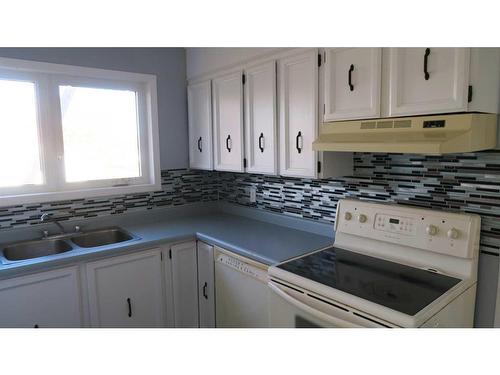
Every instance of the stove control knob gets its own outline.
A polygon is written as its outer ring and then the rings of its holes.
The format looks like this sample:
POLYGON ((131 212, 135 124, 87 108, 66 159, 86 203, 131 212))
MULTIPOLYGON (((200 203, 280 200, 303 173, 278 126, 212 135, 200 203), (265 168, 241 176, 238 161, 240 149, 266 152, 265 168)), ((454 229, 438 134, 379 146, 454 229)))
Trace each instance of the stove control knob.
POLYGON ((426 228, 427 235, 428 234, 432 236, 436 235, 438 232, 438 227, 437 227, 433 225, 428 225, 426 228))
POLYGON ((358 217, 358 221, 361 223, 363 223, 367 221, 367 216, 363 214, 359 214, 358 217))
POLYGON ((344 217, 346 221, 347 221, 351 220, 352 216, 353 215, 349 212, 345 212, 344 217))
POLYGON ((453 228, 452 228, 447 231, 447 237, 451 239, 456 239, 458 238, 460 233, 459 232, 457 229, 453 228))

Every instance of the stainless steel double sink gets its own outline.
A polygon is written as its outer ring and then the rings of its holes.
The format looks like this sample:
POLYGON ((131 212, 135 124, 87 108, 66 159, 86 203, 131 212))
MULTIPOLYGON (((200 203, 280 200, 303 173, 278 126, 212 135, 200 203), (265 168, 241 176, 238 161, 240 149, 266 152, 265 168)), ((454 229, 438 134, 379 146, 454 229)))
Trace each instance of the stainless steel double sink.
POLYGON ((138 237, 118 227, 112 227, 93 230, 77 233, 62 234, 36 240, 18 242, 6 245, 1 248, 0 259, 1 263, 12 263, 42 257, 46 257, 68 252, 77 249, 86 249, 115 244, 130 241, 138 240, 138 237))

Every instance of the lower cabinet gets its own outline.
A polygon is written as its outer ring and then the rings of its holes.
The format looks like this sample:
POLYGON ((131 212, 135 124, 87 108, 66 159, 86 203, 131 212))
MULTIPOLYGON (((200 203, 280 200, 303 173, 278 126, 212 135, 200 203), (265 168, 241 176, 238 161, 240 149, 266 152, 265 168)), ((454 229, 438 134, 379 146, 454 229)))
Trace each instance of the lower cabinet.
POLYGON ((162 275, 161 252, 158 248, 150 251, 144 251, 129 255, 115 257, 88 263, 86 269, 88 285, 90 315, 91 327, 164 327, 164 308, 162 275))
POLYGON ((106 258, 73 266, 0 281, 0 327, 81 327, 85 326, 98 327, 146 328, 151 327, 215 327, 214 257, 212 246, 198 241, 190 241, 156 249, 140 250, 135 253, 106 258), (87 288, 81 288, 80 277, 86 281, 87 288), (83 310, 88 311, 89 322, 83 315, 83 310))
POLYGON ((60 269, 0 281, 0 327, 37 328, 82 327, 82 310, 78 267, 73 266, 60 269))
POLYGON ((206 327, 215 327, 215 321, 213 256, 213 247, 202 242, 191 241, 171 246, 165 259, 165 271, 167 290, 167 305, 172 306, 171 311, 173 326, 183 328, 206 327))
POLYGON ((198 289, 197 266, 196 241, 192 241, 171 246, 165 268, 167 278, 171 278, 172 290, 171 294, 173 310, 174 326, 184 328, 193 328, 199 326, 198 317, 198 289))
POLYGON ((215 287, 214 264, 214 247, 198 240, 197 244, 198 270, 198 288, 199 324, 200 328, 215 328, 215 287))

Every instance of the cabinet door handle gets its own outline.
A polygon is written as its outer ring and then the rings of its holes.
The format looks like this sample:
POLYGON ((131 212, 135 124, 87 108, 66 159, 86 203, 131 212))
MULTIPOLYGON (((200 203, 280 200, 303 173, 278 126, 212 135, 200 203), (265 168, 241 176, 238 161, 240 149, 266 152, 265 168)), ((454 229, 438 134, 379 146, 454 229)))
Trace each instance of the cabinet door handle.
POLYGON ((208 300, 207 288, 208 286, 207 282, 205 282, 203 288, 203 294, 204 298, 208 300))
POLYGON ((425 80, 429 80, 430 76, 429 72, 428 71, 428 58, 430 54, 430 48, 426 48, 424 56, 424 74, 425 80))
POLYGON ((259 148, 262 153, 264 152, 264 144, 263 146, 264 136, 262 132, 259 137, 258 142, 259 148))
POLYGON ((197 142, 197 145, 199 152, 202 152, 202 137, 200 136, 197 142))
POLYGON ((131 299, 129 298, 127 298, 128 310, 128 316, 131 317, 132 317, 131 299))
POLYGON ((348 73, 348 84, 351 92, 352 91, 354 90, 354 85, 352 83, 352 73, 354 70, 354 66, 355 65, 351 64, 348 73))
POLYGON ((230 144, 231 138, 229 134, 226 139, 226 147, 229 153, 230 151, 231 153, 231 148, 230 144))
POLYGON ((302 141, 302 136, 301 131, 299 131, 296 137, 296 148, 299 154, 301 153, 302 149, 302 148, 300 144, 301 139, 302 141))

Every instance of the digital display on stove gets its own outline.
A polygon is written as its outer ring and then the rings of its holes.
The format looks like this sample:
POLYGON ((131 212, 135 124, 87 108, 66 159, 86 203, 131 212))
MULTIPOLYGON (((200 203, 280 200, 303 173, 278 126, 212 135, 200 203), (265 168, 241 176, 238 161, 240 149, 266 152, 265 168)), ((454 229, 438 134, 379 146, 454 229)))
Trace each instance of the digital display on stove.
POLYGON ((391 218, 389 220, 390 223, 395 224, 399 224, 400 220, 399 219, 391 218))
POLYGON ((337 248, 332 247, 282 264, 277 267, 319 283, 409 315, 414 315, 459 283, 460 279, 368 256, 337 248))

